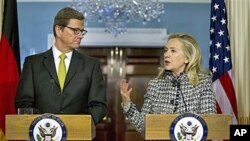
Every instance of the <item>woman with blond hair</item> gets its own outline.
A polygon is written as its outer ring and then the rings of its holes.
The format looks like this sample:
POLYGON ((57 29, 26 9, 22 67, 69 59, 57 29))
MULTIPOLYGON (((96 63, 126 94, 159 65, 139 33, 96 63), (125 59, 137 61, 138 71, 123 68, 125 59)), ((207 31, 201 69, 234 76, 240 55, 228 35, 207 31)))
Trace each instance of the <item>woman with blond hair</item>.
POLYGON ((169 36, 167 43, 164 49, 164 67, 160 71, 158 75, 155 79, 150 80, 148 84, 147 92, 144 97, 144 102, 141 110, 139 111, 136 106, 131 100, 130 95, 133 88, 129 88, 129 84, 124 79, 120 83, 120 92, 122 99, 122 106, 123 112, 126 117, 136 129, 139 132, 143 132, 144 128, 144 118, 146 114, 180 114, 189 112, 199 114, 208 114, 216 112, 216 108, 215 95, 213 91, 212 84, 212 76, 210 72, 201 70, 202 58, 200 48, 197 42, 191 35, 187 34, 177 33, 169 36))

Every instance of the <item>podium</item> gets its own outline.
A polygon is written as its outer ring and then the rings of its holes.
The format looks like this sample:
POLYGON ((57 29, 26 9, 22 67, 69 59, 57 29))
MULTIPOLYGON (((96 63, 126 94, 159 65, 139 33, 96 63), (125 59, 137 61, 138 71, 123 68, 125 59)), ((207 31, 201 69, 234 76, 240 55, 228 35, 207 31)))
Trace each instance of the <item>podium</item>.
MULTIPOLYGON (((88 141, 92 140, 95 136, 95 126, 90 115, 54 115, 61 119, 65 126, 67 131, 67 135, 66 139, 69 140, 81 140, 88 141)), ((35 119, 40 115, 6 115, 6 139, 9 140, 29 140, 29 128, 34 119, 35 119)))
MULTIPOLYGON (((170 140, 170 127, 173 121, 178 115, 174 114, 147 114, 145 118, 145 140, 170 140)), ((219 114, 203 114, 205 115, 200 115, 205 121, 207 125, 208 129, 208 133, 207 138, 208 140, 213 139, 229 139, 230 137, 230 125, 232 122, 232 117, 231 115, 219 114)))

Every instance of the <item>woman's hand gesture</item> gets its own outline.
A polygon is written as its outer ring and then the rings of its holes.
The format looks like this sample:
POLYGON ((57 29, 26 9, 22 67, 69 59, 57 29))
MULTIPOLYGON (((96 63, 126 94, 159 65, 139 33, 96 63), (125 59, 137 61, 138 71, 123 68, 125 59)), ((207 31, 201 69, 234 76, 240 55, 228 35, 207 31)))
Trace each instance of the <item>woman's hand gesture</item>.
POLYGON ((132 90, 133 89, 128 87, 128 82, 127 84, 126 80, 122 79, 120 83, 120 92, 122 100, 122 103, 126 105, 128 103, 131 101, 130 95, 132 90))

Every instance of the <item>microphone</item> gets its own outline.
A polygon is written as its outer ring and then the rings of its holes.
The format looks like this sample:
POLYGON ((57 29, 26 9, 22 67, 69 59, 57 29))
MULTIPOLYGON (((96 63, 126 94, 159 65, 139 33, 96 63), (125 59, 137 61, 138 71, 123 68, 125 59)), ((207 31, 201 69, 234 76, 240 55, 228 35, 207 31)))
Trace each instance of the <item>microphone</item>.
POLYGON ((55 83, 54 79, 50 79, 50 82, 52 90, 52 95, 54 91, 54 83, 55 83))
POLYGON ((50 83, 53 84, 54 84, 54 79, 50 79, 50 83))
MULTIPOLYGON (((176 87, 177 85, 176 86, 177 81, 174 79, 170 82, 172 83, 172 87, 176 87)), ((170 102, 171 104, 175 105, 175 99, 179 99, 178 98, 178 94, 176 97, 177 98, 170 100, 170 102)))
POLYGON ((180 88, 180 82, 177 82, 177 90, 179 90, 184 104, 185 108, 185 112, 187 112, 187 107, 186 103, 184 99, 184 96, 180 88))
POLYGON ((173 98, 171 101, 170 99, 170 103, 173 104, 175 103, 173 98))
POLYGON ((179 103, 179 98, 180 96, 178 95, 181 95, 185 108, 185 112, 187 112, 187 107, 186 103, 184 99, 184 96, 181 90, 180 86, 180 82, 176 80, 173 80, 172 82, 172 86, 175 87, 177 87, 177 94, 175 100, 171 100, 170 102, 171 104, 175 104, 174 111, 173 111, 174 113, 177 109, 177 107, 179 103))
POLYGON ((173 79, 175 80, 172 80, 172 86, 175 87, 177 86, 177 80, 173 79))

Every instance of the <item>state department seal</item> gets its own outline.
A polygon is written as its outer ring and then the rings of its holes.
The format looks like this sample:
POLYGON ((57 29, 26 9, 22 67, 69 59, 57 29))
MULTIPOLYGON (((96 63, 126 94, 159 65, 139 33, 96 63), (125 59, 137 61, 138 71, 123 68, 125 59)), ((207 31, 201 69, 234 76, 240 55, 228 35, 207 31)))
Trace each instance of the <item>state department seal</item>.
POLYGON ((33 121, 30 126, 29 131, 29 136, 31 141, 66 141, 66 129, 64 124, 61 119, 56 116, 52 114, 44 114, 40 116, 39 116, 33 120, 33 121))
POLYGON ((205 122, 203 118, 196 114, 190 113, 185 113, 176 117, 172 123, 170 129, 170 133, 171 141, 206 141, 208 131, 206 122, 205 122))

